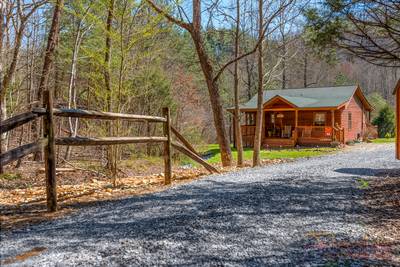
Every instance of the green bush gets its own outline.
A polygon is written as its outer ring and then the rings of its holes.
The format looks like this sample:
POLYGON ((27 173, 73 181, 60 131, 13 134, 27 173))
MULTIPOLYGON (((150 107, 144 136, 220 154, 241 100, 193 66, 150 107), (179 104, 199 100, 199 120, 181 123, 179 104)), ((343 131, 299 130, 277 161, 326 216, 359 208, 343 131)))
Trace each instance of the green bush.
POLYGON ((395 115, 393 109, 388 105, 385 106, 379 111, 379 115, 373 120, 373 124, 377 126, 378 128, 378 134, 380 138, 387 138, 394 137, 395 133, 395 115))

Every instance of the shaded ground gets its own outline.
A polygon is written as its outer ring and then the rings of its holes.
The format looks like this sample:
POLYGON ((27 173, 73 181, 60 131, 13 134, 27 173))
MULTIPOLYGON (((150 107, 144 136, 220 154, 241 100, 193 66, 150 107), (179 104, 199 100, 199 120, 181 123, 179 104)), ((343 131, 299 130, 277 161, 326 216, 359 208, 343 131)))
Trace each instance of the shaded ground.
POLYGON ((368 179, 369 185, 365 195, 365 203, 368 209, 368 225, 371 229, 371 235, 375 238, 383 242, 396 243, 398 247, 397 256, 398 261, 400 262, 400 169, 389 169, 377 173, 376 177, 368 179))
POLYGON ((393 157, 393 145, 376 145, 370 144, 332 155, 259 168, 212 176, 157 193, 94 204, 84 210, 63 218, 11 232, 2 232, 0 252, 3 263, 29 266, 80 265, 183 266, 266 266, 307 265, 392 266, 398 264, 395 257, 398 252, 398 241, 378 243, 370 237, 370 229, 366 226, 368 209, 363 204, 364 191, 362 179, 372 177, 384 169, 398 169, 400 165, 393 157))

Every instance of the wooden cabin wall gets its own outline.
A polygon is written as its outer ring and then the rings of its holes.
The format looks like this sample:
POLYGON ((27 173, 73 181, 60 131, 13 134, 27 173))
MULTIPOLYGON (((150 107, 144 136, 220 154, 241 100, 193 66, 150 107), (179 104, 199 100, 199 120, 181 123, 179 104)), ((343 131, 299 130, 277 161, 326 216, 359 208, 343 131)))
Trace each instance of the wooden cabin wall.
POLYGON ((365 130, 365 120, 363 123, 363 105, 360 99, 355 95, 349 102, 342 114, 341 121, 342 119, 342 126, 344 127, 345 137, 345 142, 349 141, 356 140, 358 136, 362 136, 362 132, 364 128, 365 130), (352 126, 350 130, 349 127, 349 113, 351 113, 352 122, 352 126))

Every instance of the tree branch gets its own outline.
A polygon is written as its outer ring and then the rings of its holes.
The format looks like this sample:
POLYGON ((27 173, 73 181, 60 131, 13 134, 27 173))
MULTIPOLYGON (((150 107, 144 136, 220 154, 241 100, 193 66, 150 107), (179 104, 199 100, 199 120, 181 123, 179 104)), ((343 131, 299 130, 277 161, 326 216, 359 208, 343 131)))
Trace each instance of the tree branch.
POLYGON ((191 24, 180 20, 172 16, 166 12, 152 1, 150 0, 145 0, 155 11, 161 15, 162 15, 170 22, 175 24, 180 27, 185 29, 190 32, 194 29, 193 28, 191 24))

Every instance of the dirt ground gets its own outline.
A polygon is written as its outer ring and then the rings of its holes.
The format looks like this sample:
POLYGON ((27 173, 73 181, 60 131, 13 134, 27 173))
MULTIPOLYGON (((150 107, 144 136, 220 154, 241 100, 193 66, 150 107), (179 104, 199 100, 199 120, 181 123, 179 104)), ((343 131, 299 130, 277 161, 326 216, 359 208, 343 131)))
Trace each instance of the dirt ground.
MULTIPOLYGON (((117 181, 117 186, 113 187, 109 178, 95 168, 81 168, 82 162, 65 163, 59 165, 62 171, 57 173, 59 210, 54 213, 47 213, 46 208, 45 181, 43 170, 43 164, 25 160, 17 170, 9 166, 6 170, 11 176, 3 176, 0 180, 0 213, 1 229, 13 229, 23 226, 59 217, 97 202, 112 199, 155 192, 165 190, 164 179, 162 171, 162 164, 156 163, 150 163, 144 160, 139 160, 120 170, 121 177, 117 181)), ((368 245, 378 246, 382 248, 387 247, 400 246, 400 169, 381 170, 376 176, 368 179, 368 184, 364 190, 364 203, 368 217, 367 222, 370 234, 368 245)), ((204 168, 173 166, 173 185, 189 182, 208 174, 204 168)), ((280 164, 283 160, 266 160, 263 164, 280 164)), ((235 168, 219 168, 221 172, 235 171, 235 168)), ((249 161, 247 167, 251 166, 249 161)))
MULTIPOLYGON (((76 210, 100 201, 161 191, 167 188, 164 184, 164 176, 162 172, 162 165, 157 162, 148 162, 144 160, 137 160, 120 170, 120 176, 117 180, 117 186, 113 187, 110 179, 103 173, 93 168, 81 168, 82 162, 58 164, 57 181, 57 189, 59 210, 54 213, 47 213, 46 208, 45 180, 43 164, 31 161, 24 161, 18 169, 11 167, 6 168, 7 175, 3 175, 0 181, 0 223, 1 229, 11 229, 38 222, 59 217, 76 210)), ((189 182, 210 173, 203 168, 192 166, 173 166, 172 185, 189 182)), ((262 164, 275 164, 283 162, 283 160, 264 160, 262 164)), ((217 166, 220 172, 235 171, 236 167, 224 168, 217 166)), ((249 167, 251 162, 247 162, 244 166, 249 167)))
MULTIPOLYGON (((382 170, 373 178, 368 181, 368 187, 365 191, 365 204, 369 217, 368 224, 371 230, 372 236, 378 240, 380 240, 384 243, 394 244, 400 247, 400 169, 394 169, 392 170, 382 170)), ((398 254, 400 261, 400 250, 398 254)))

